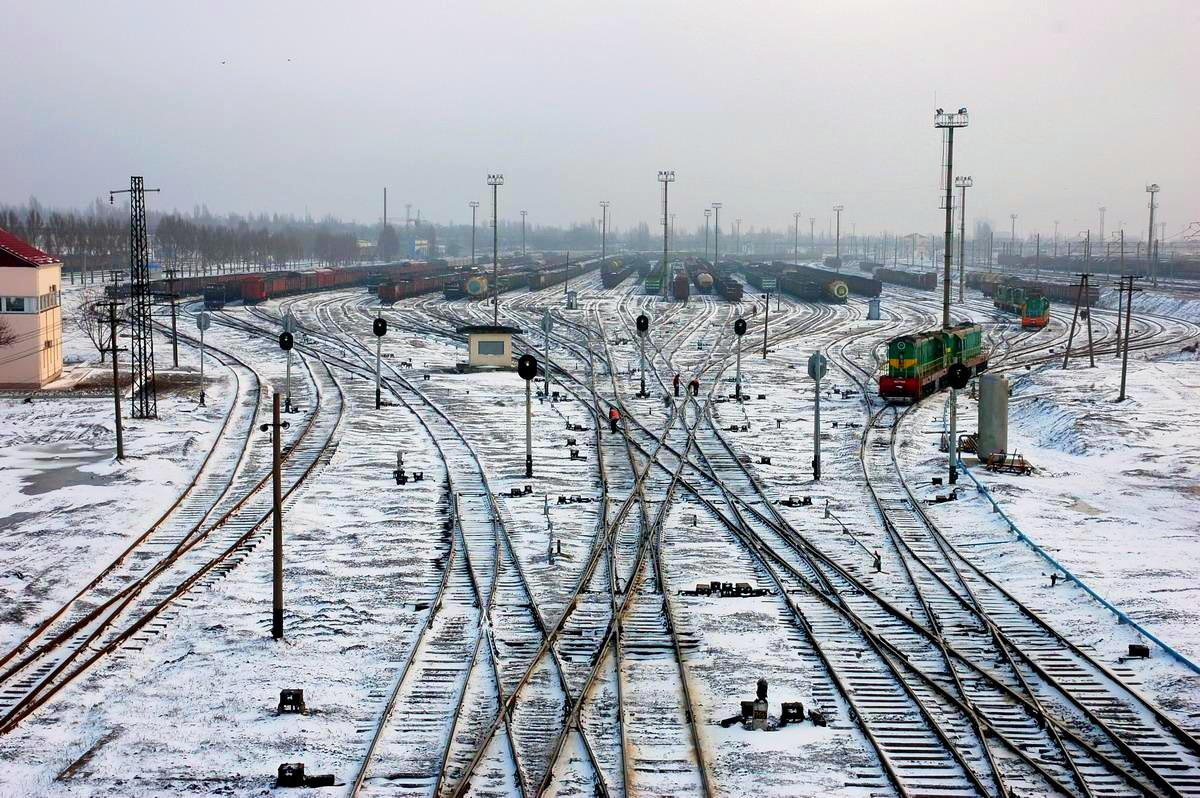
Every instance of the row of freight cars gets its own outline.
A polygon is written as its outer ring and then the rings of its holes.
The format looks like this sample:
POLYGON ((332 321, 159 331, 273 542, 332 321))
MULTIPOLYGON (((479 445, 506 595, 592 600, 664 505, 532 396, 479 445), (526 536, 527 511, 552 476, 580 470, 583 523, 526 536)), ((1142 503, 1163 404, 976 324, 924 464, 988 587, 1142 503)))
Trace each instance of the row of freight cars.
POLYGON ((746 268, 745 272, 746 280, 757 290, 765 292, 767 284, 763 281, 774 279, 777 290, 791 295, 803 301, 843 304, 847 301, 849 290, 845 281, 840 278, 814 280, 807 276, 802 276, 795 272, 796 266, 792 264, 784 264, 784 269, 773 268, 773 265, 760 264, 746 268))
POLYGON ((990 272, 971 271, 966 274, 966 286, 980 290, 987 297, 993 297, 998 285, 1017 286, 1035 291, 1041 296, 1054 302, 1074 305, 1078 298, 1081 305, 1093 306, 1097 304, 1101 287, 1092 281, 1085 295, 1081 297, 1078 282, 1072 283, 1042 280, 1033 280, 990 272))
MULTIPOLYGON (((534 270, 526 266, 509 267, 498 275, 498 292, 502 293, 526 286, 531 290, 539 290, 561 284, 596 268, 598 263, 581 261, 568 265, 565 257, 559 256, 548 259, 534 270)), ((463 275, 457 275, 452 279, 444 282, 442 286, 444 298, 448 300, 485 297, 494 289, 491 275, 484 267, 477 267, 476 271, 463 275)))
POLYGON ((615 288, 636 271, 644 274, 643 269, 649 270, 649 261, 644 258, 633 256, 607 257, 601 265, 601 278, 604 288, 615 288))
MULTIPOLYGON (((1001 267, 1026 271, 1049 271, 1075 273, 1086 271, 1093 274, 1116 275, 1127 274, 1156 274, 1160 276, 1179 279, 1200 279, 1200 259, 1161 259, 1149 262, 1144 255, 1144 248, 1129 244, 1126 249, 1126 257, 1112 256, 1116 245, 1109 245, 1108 254, 1089 258, 1044 255, 1040 257, 999 254, 996 260, 1001 267)), ((1093 253, 1103 248, 1098 244, 1093 244, 1093 253)))
POLYGON ((919 271, 893 268, 880 265, 872 270, 873 277, 881 282, 899 285, 922 290, 935 291, 939 285, 936 271, 919 271))
MULTIPOLYGON (((363 265, 321 270, 218 275, 151 282, 151 291, 162 296, 179 296, 202 295, 207 309, 222 309, 227 302, 257 303, 273 298, 318 291, 363 286, 374 287, 385 281, 407 281, 413 285, 431 286, 424 293, 434 290, 444 276, 456 271, 443 260, 429 261, 407 261, 390 264, 363 265)), ((113 297, 127 298, 129 290, 128 283, 106 287, 106 293, 113 297)))

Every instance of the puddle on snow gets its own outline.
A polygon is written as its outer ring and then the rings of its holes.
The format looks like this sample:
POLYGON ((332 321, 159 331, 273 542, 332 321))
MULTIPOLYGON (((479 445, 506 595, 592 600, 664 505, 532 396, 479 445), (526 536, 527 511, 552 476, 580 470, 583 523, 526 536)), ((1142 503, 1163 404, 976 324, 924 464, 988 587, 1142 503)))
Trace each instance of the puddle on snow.
POLYGON ((83 485, 107 485, 117 481, 117 475, 105 475, 92 473, 82 470, 83 467, 109 462, 113 456, 108 452, 98 452, 92 448, 80 449, 67 444, 15 447, 12 451, 19 452, 25 461, 20 468, 35 471, 25 477, 21 493, 28 495, 38 495, 68 487, 83 485))

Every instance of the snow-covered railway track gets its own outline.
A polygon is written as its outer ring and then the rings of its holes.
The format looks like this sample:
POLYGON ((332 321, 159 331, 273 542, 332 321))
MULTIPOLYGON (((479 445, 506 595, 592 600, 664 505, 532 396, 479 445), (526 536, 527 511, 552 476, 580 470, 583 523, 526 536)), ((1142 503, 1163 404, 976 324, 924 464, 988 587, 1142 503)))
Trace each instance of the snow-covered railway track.
MULTIPOLYGON (((153 621, 164 622, 172 617, 169 608, 190 590, 216 582, 243 561, 264 533, 263 526, 272 516, 270 457, 263 447, 247 447, 252 433, 247 429, 230 439, 236 453, 230 456, 232 471, 228 485, 217 480, 212 491, 204 493, 202 503, 155 529, 135 551, 134 563, 149 561, 149 566, 129 573, 118 564, 111 571, 111 579, 101 580, 106 590, 89 606, 89 593, 83 593, 78 618, 49 636, 27 654, 12 661, 2 677, 5 685, 0 702, 0 732, 8 731, 103 658, 127 645, 130 640, 143 641, 158 628, 146 626, 153 621), (116 587, 108 590, 107 583, 115 580, 116 587)), ((313 410, 288 444, 280 465, 285 500, 332 453, 343 416, 343 401, 340 387, 325 363, 304 364, 311 380, 313 410)), ((259 398, 255 391, 252 408, 242 409, 252 424, 259 398)))

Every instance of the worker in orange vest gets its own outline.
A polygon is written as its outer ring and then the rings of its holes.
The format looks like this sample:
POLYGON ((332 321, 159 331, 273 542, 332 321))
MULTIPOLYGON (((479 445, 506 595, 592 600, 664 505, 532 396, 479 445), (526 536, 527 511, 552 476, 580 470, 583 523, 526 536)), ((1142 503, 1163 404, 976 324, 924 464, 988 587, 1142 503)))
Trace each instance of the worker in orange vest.
POLYGON ((681 380, 680 376, 677 372, 674 376, 673 381, 674 394, 677 399, 680 395, 681 380))
POLYGON ((618 426, 620 419, 620 414, 617 408, 614 406, 610 408, 609 415, 609 419, 611 432, 616 433, 618 430, 618 426))

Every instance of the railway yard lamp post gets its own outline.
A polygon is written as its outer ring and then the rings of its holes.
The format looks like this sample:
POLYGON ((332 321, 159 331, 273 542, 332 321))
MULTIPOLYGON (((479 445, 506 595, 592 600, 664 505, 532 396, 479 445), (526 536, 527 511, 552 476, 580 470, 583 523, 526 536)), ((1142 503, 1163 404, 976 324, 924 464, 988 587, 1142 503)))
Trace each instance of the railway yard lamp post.
POLYGON ((525 437, 526 449, 526 461, 525 476, 530 479, 533 475, 533 465, 531 439, 532 414, 531 391, 531 382, 537 373, 538 365, 536 358, 526 353, 519 358, 517 370, 519 375, 525 382, 526 433, 525 437))
POLYGON ((943 310, 942 327, 947 330, 950 326, 950 293, 953 233, 953 138, 955 129, 968 126, 968 115, 965 107, 960 109, 955 113, 946 113, 940 108, 935 111, 935 129, 945 130, 945 147, 944 151, 945 169, 944 185, 945 191, 943 202, 945 209, 945 233, 943 287, 943 310))
POLYGON ((711 209, 704 209, 705 225, 705 260, 708 260, 709 252, 709 221, 712 214, 711 209))
POLYGON ((1017 244, 1015 236, 1015 222, 1018 217, 1018 214, 1010 214, 1011 225, 1010 238, 1009 253, 1010 257, 1014 257, 1017 253, 1017 244))
POLYGON ((840 272, 841 265, 840 254, 840 214, 844 209, 844 205, 837 205, 833 207, 836 216, 835 251, 835 269, 840 272))
POLYGON ((675 172, 671 170, 659 170, 657 179, 663 186, 663 213, 662 217, 663 233, 663 261, 661 273, 662 277, 660 289, 660 296, 666 297, 667 293, 667 285, 669 273, 669 224, 668 199, 669 183, 675 181, 675 172))
POLYGON ((964 300, 965 278, 965 261, 964 257, 965 235, 965 199, 966 189, 973 186, 973 178, 969 176, 955 177, 954 186, 960 189, 961 196, 959 212, 960 224, 959 247, 959 281, 958 300, 961 304, 964 300))
POLYGON ((815 217, 809 217, 810 225, 810 248, 815 249, 815 217))
POLYGON ((719 219, 719 212, 722 206, 721 202, 713 202, 712 206, 714 213, 714 248, 713 263, 714 273, 719 272, 719 236, 720 232, 719 219))
POLYGON ((1060 222, 1059 220, 1054 220, 1054 232, 1053 253, 1053 257, 1056 258, 1058 257, 1057 246, 1058 248, 1058 240, 1059 234, 1058 230, 1060 222))
POLYGON ((527 210, 521 210, 520 213, 522 221, 522 250, 521 252, 522 256, 526 256, 526 222, 527 210))
POLYGON ((601 265, 603 265, 606 255, 606 241, 607 219, 607 211, 610 205, 610 201, 601 201, 600 205, 602 209, 602 250, 601 265))
POLYGON ((487 185, 492 187, 493 195, 492 212, 493 246, 493 324, 498 326, 498 187, 504 183, 503 174, 487 174, 487 185))
POLYGON ((1099 238, 1101 242, 1105 242, 1104 228, 1105 222, 1105 214, 1107 209, 1105 205, 1098 208, 1100 214, 1099 233, 1099 238))
POLYGON ((1155 211, 1157 206, 1156 201, 1156 195, 1160 190, 1159 184, 1155 183, 1146 186, 1145 190, 1150 195, 1149 204, 1149 225, 1147 243, 1147 260, 1149 267, 1148 271, 1150 275, 1152 285, 1157 285, 1156 262, 1154 243, 1155 211))
POLYGON ((472 214, 471 239, 471 266, 473 267, 476 263, 476 213, 480 203, 477 201, 470 201, 469 204, 472 214))
POLYGON ((739 218, 735 220, 735 257, 741 257, 742 253, 740 242, 740 226, 743 220, 739 218))
POLYGON ((794 262, 798 264, 799 263, 798 252, 799 222, 802 214, 798 211, 793 214, 795 227, 794 236, 794 262))

